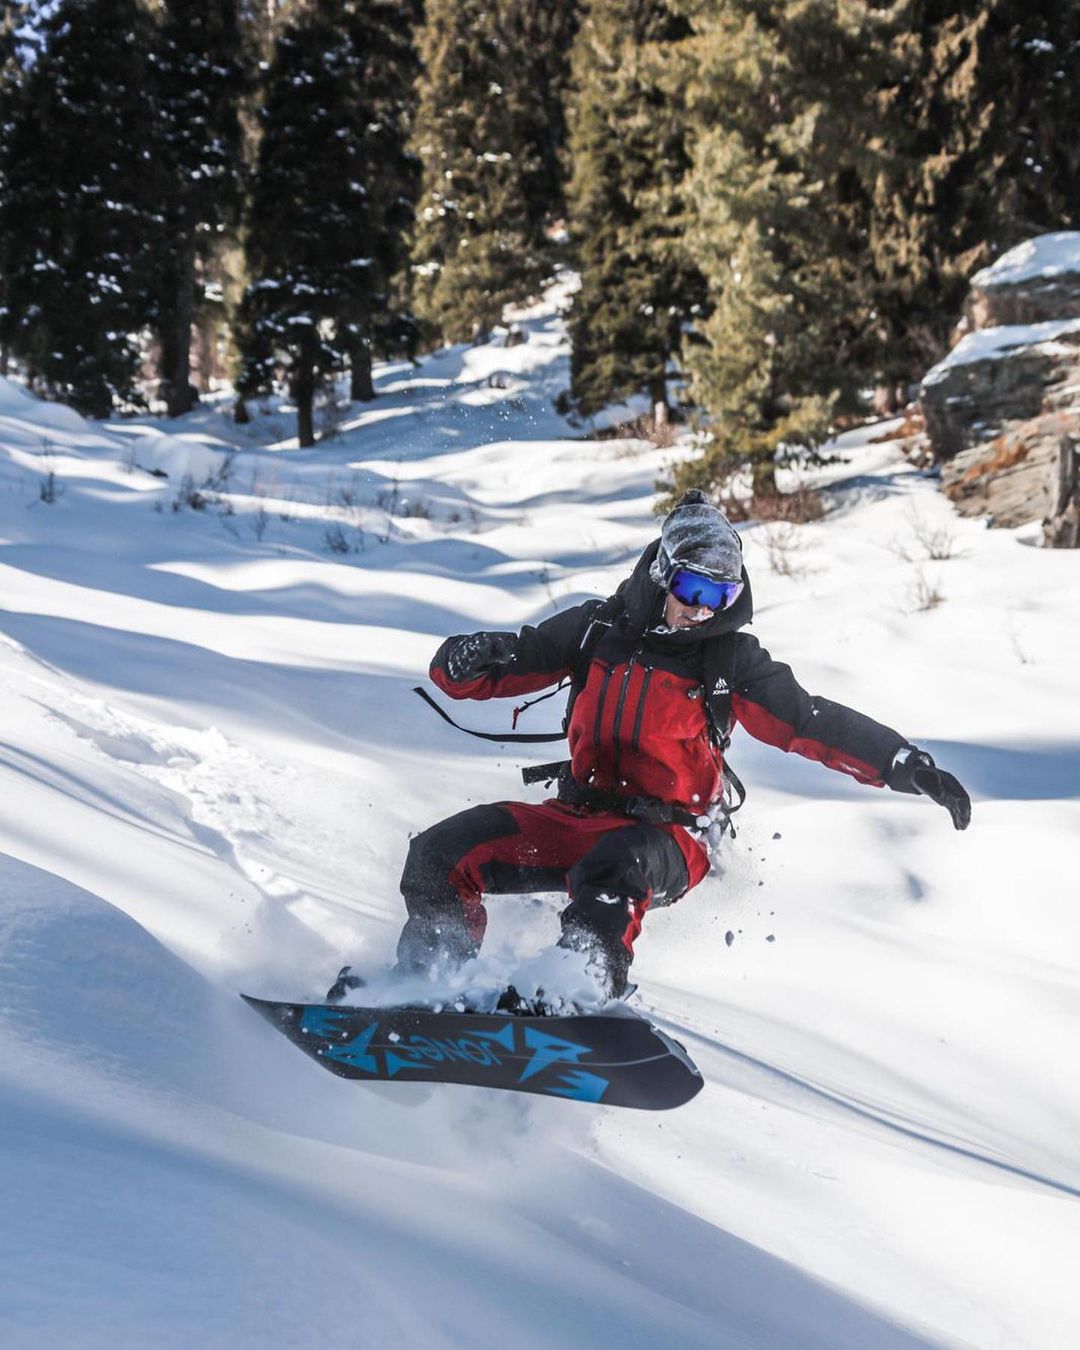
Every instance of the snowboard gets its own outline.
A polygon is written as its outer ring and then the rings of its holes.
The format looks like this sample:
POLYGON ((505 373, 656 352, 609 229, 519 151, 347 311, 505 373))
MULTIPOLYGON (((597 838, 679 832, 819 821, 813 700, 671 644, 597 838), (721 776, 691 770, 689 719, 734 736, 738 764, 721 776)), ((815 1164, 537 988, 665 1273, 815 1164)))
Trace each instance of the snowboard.
POLYGON ((405 1006, 376 1008, 275 1002, 242 995, 246 1002, 308 1055, 338 1076, 363 1081, 414 1081, 464 1084, 647 1110, 666 1110, 689 1102, 703 1087, 702 1075, 681 1045, 642 1018, 618 1004, 611 1010, 562 1016, 513 1015, 447 1011, 405 1006))

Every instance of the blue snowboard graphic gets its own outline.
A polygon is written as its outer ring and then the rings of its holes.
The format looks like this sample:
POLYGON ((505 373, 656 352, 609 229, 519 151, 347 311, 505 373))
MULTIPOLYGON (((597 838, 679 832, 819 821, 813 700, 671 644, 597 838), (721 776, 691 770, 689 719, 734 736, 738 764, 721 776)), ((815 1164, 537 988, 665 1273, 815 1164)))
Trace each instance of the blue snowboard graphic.
POLYGON ((667 1109, 688 1102, 703 1086, 699 1071, 679 1044, 638 1016, 625 1011, 557 1017, 445 1012, 413 1007, 363 1008, 350 1006, 269 1002, 244 995, 246 1001, 299 1047, 336 1075, 360 1080, 450 1082, 652 1110, 667 1109))

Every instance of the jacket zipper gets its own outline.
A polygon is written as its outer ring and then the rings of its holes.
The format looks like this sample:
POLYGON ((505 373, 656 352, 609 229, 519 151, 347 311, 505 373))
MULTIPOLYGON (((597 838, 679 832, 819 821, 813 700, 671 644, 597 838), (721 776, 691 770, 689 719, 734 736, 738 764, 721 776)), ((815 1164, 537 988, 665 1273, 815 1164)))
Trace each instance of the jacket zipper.
POLYGON ((619 776, 622 746, 619 737, 622 717, 633 669, 637 655, 636 650, 629 658, 622 681, 618 700, 616 706, 613 728, 613 743, 614 747, 613 774, 616 790, 620 784, 619 776))
POLYGON ((601 741, 601 735, 602 721, 607 691, 614 670, 614 666, 608 666, 605 672, 598 698, 597 711, 594 732, 594 748, 599 752, 601 741))
POLYGON ((645 672, 633 726, 631 745, 631 750, 636 753, 640 747, 640 735, 648 689, 653 673, 653 667, 648 667, 645 672))

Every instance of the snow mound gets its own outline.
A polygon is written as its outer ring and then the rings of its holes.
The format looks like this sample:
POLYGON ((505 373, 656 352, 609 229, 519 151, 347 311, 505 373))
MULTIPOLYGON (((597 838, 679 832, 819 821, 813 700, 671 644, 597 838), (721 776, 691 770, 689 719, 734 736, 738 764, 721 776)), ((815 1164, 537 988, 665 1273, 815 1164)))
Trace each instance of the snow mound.
POLYGON ((142 437, 137 444, 137 462, 141 468, 166 474, 171 481, 178 482, 187 477, 199 485, 217 477, 221 474, 229 453, 228 449, 217 449, 202 438, 177 435, 156 434, 142 437))
POLYGON ((225 997, 118 908, 48 872, 8 857, 0 857, 0 1032, 8 1064, 23 1063, 32 1081, 64 1083, 74 1100, 80 1093, 74 1085, 92 1075, 108 1080, 111 1094, 163 1092, 223 1100, 228 1096, 229 1070, 206 1048, 219 1041, 225 997))
POLYGON ((47 402, 36 398, 22 387, 5 377, 0 377, 0 418, 11 418, 59 431, 72 432, 85 432, 89 430, 88 424, 78 413, 63 404, 47 402))

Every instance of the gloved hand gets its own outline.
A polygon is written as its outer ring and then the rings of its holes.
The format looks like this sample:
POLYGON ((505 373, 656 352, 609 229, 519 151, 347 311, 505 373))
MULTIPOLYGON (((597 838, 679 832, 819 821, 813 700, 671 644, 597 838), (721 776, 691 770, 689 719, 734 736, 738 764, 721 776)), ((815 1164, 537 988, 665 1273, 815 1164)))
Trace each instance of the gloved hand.
POLYGON ((514 634, 480 632, 460 638, 450 650, 446 659, 447 673, 455 683, 466 683, 507 664, 513 657, 515 642, 514 634))
POLYGON ((954 827, 958 830, 966 829, 971 819, 971 802, 968 794, 955 776, 937 767, 929 753, 912 746, 898 752, 886 776, 886 784, 895 791, 926 795, 949 811, 954 827))

